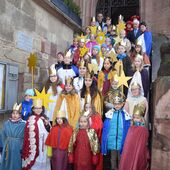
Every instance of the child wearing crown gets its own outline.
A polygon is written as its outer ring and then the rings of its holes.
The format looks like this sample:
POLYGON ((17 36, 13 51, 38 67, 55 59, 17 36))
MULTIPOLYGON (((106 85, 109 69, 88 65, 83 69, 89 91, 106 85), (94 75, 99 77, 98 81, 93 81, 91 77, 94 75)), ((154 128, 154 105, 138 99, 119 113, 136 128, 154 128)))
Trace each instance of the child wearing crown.
POLYGON ((100 147, 98 138, 96 133, 95 130, 90 128, 89 120, 87 116, 82 115, 79 119, 79 128, 75 129, 72 135, 70 140, 68 149, 69 155, 69 162, 74 164, 74 170, 95 170, 95 165, 97 165, 98 159, 98 155, 97 155, 100 151, 100 147))
MULTIPOLYGON (((91 98, 89 94, 87 97, 87 102, 85 104, 84 108, 84 112, 83 114, 89 118, 90 126, 90 128, 94 129, 97 134, 100 144, 101 142, 101 138, 103 125, 102 118, 100 114, 96 112, 96 110, 94 106, 91 102, 91 98)), ((96 170, 103 170, 103 158, 102 154, 98 154, 98 163, 95 169, 96 170)))
POLYGON ((70 125, 74 128, 75 128, 78 121, 79 116, 80 112, 80 99, 78 94, 75 89, 73 85, 73 78, 69 77, 65 79, 65 85, 64 89, 59 96, 59 97, 56 104, 54 111, 53 122, 54 125, 57 113, 60 110, 64 110, 66 113, 66 118, 67 118, 70 125))
POLYGON ((111 169, 117 170, 120 158, 120 153, 122 150, 127 133, 130 126, 130 120, 131 118, 123 109, 125 98, 123 93, 119 92, 113 99, 113 109, 112 109, 105 113, 106 118, 104 122, 103 128, 102 141, 101 146, 101 150, 102 154, 106 155, 108 151, 111 151, 111 169))
POLYGON ((102 108, 103 110, 102 104, 102 100, 99 90, 98 92, 97 83, 95 79, 93 69, 91 72, 89 71, 88 70, 85 76, 85 79, 82 90, 81 91, 81 95, 80 93, 81 99, 81 110, 83 110, 84 106, 84 105, 87 101, 87 96, 90 95, 92 104, 93 104, 97 112, 98 112, 101 116, 103 112, 102 108))
POLYGON ((65 78, 68 77, 75 77, 79 75, 78 70, 78 68, 74 65, 72 63, 72 55, 70 51, 68 51, 64 57, 64 61, 63 68, 62 66, 59 70, 58 68, 58 75, 64 85, 65 82, 65 78))
POLYGON ((21 118, 21 113, 20 115, 21 108, 21 104, 17 105, 17 103, 15 103, 11 114, 11 118, 8 120, 3 124, 2 133, 2 140, 3 148, 0 169, 3 170, 12 170, 17 169, 15 170, 20 170, 22 169, 21 154, 23 142, 23 138, 24 134, 25 123, 21 118))
POLYGON ((102 95, 105 96, 109 89, 111 84, 111 80, 114 76, 116 73, 116 72, 113 68, 113 64, 110 57, 106 57, 104 60, 103 66, 101 71, 99 72, 98 77, 98 88, 102 95))
POLYGON ((82 59, 79 63, 79 76, 74 78, 73 83, 74 86, 78 93, 79 95, 80 93, 80 92, 83 86, 84 82, 84 78, 87 71, 87 62, 82 59))
POLYGON ((46 145, 52 147, 52 153, 51 155, 47 155, 51 157, 52 169, 55 170, 67 170, 68 166, 68 158, 67 160, 68 154, 68 146, 72 133, 72 129, 67 120, 65 112, 61 111, 60 110, 57 114, 56 119, 56 125, 52 127, 52 128, 46 140, 46 145))
POLYGON ((58 98, 59 95, 64 88, 64 84, 62 84, 57 73, 56 68, 55 70, 55 66, 54 64, 50 66, 49 71, 49 78, 46 83, 45 88, 45 90, 47 94, 51 94, 50 99, 50 100, 54 101, 52 103, 51 101, 48 105, 48 107, 49 109, 45 111, 46 116, 48 117, 50 122, 52 123, 53 119, 54 107, 55 109, 56 102, 58 98))
POLYGON ((24 135, 24 139, 22 157, 22 169, 25 170, 35 170, 39 169, 44 170, 50 170, 51 168, 50 161, 48 157, 47 156, 47 149, 45 145, 45 141, 47 137, 48 133, 48 132, 46 129, 47 126, 49 126, 49 123, 44 113, 45 111, 45 109, 43 105, 43 99, 41 99, 37 97, 33 101, 32 114, 27 121, 24 135))
MULTIPOLYGON (((149 78, 148 71, 144 68, 143 67, 143 57, 139 54, 137 54, 133 63, 132 64, 132 69, 130 70, 129 71, 128 75, 131 76, 132 76, 132 78, 129 83, 129 87, 130 87, 132 87, 131 86, 133 82, 137 82, 141 87, 141 94, 145 97, 147 97, 149 89, 149 78)), ((131 94, 131 92, 129 88, 127 96, 129 97, 131 94)))
POLYGON ((139 104, 136 104, 134 108, 133 113, 132 126, 129 128, 128 133, 126 138, 120 163, 119 170, 125 170, 123 169, 130 170, 147 170, 148 168, 149 152, 147 146, 148 138, 149 134, 147 129, 145 126, 145 122, 143 116, 145 112, 145 108, 143 105, 139 104), (129 156, 130 154, 130 158, 129 156))

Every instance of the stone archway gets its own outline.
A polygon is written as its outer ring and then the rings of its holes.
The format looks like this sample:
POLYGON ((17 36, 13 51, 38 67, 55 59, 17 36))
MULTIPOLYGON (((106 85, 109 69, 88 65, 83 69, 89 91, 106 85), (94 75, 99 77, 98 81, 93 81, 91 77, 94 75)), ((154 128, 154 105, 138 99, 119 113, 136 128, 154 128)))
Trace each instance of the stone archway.
POLYGON ((99 12, 103 13, 104 17, 109 16, 113 19, 112 20, 113 24, 117 24, 118 17, 120 14, 124 16, 124 20, 126 21, 129 20, 132 15, 139 15, 139 5, 140 1, 138 0, 106 0, 98 0, 96 8, 96 15, 99 12))

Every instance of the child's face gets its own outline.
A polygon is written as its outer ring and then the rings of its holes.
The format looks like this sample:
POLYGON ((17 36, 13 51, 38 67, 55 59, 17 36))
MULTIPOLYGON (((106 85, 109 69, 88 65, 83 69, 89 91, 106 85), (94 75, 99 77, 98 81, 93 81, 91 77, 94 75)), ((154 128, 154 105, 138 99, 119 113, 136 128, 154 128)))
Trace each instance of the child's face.
POLYGON ((64 59, 63 55, 62 54, 58 54, 57 56, 57 60, 58 62, 62 62, 64 59))
POLYGON ((88 102, 85 106, 85 111, 89 111, 90 114, 92 111, 92 107, 88 102))
POLYGON ((69 92, 73 90, 73 85, 69 84, 64 86, 66 87, 65 88, 66 92, 69 92))
POLYGON ((96 22, 94 21, 92 21, 91 24, 91 26, 96 26, 96 22))
POLYGON ((141 25, 140 28, 141 31, 144 32, 146 31, 146 26, 145 25, 141 25))
POLYGON ((81 117, 79 121, 80 130, 81 129, 87 129, 88 127, 88 121, 86 117, 81 117))
POLYGON ((86 28, 86 30, 85 31, 88 36, 91 32, 90 28, 86 28))
POLYGON ((142 61, 140 59, 136 58, 135 57, 134 64, 136 68, 140 68, 142 64, 142 61))
POLYGON ((72 56, 65 56, 64 59, 64 63, 66 64, 70 64, 72 60, 71 57, 72 56))
POLYGON ((75 38, 73 41, 73 45, 76 46, 78 45, 78 42, 75 38))
POLYGON ((142 122, 142 120, 140 116, 141 115, 138 115, 134 114, 133 117, 134 122, 142 122))
POLYGON ((125 52, 125 47, 121 45, 118 47, 117 53, 120 54, 126 53, 125 52))
POLYGON ((35 107, 34 106, 33 111, 36 115, 40 115, 42 112, 42 107, 35 107))
POLYGON ((20 115, 18 111, 14 110, 13 109, 12 116, 13 121, 14 120, 18 120, 20 117, 20 115))
POLYGON ((52 75, 51 77, 50 75, 50 81, 53 83, 57 81, 57 76, 56 75, 52 75))
POLYGON ((92 55, 96 56, 99 52, 98 49, 94 48, 93 47, 92 54, 92 55))
POLYGON ((25 99, 24 97, 25 101, 30 101, 31 97, 30 95, 25 95, 25 99))
POLYGON ((107 19, 106 22, 106 23, 108 26, 111 25, 111 19, 107 19))
POLYGON ((87 53, 83 58, 85 59, 83 60, 89 61, 90 59, 90 57, 87 53))
POLYGON ((133 87, 131 88, 132 96, 139 96, 140 94, 140 88, 138 87, 133 87))
POLYGON ((119 110, 124 106, 124 102, 120 103, 113 103, 115 110, 119 110))
POLYGON ((86 87, 90 87, 92 84, 92 79, 90 78, 85 78, 85 85, 86 87))
POLYGON ((135 49, 137 53, 141 52, 141 48, 138 46, 136 46, 135 49))
POLYGON ((108 47, 111 43, 111 42, 110 38, 106 38, 105 42, 108 47))
POLYGON ((87 71, 86 67, 82 66, 80 66, 79 69, 79 75, 83 77, 84 77, 85 73, 86 75, 86 69, 87 71))
POLYGON ((83 48, 85 43, 83 42, 79 42, 79 47, 83 48))
POLYGON ((107 49, 104 47, 101 48, 102 53, 105 53, 107 49))
POLYGON ((120 32, 120 38, 124 38, 126 34, 126 32, 124 30, 120 32))
POLYGON ((104 62, 104 66, 105 70, 109 70, 111 66, 111 63, 110 62, 107 58, 104 62))
POLYGON ((95 41, 95 36, 96 35, 92 34, 91 33, 90 38, 91 41, 95 41))
POLYGON ((57 118, 57 123, 60 125, 64 124, 63 123, 63 119, 61 118, 57 118))
POLYGON ((111 84, 111 86, 113 89, 117 89, 118 87, 118 82, 114 80, 113 80, 111 84))

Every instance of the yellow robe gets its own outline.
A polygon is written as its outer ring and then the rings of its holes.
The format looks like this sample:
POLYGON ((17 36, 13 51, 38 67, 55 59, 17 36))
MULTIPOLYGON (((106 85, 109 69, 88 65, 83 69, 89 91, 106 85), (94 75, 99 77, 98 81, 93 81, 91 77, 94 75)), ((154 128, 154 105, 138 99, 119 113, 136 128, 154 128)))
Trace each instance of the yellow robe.
POLYGON ((62 104, 62 102, 65 98, 66 102, 66 104, 68 115, 68 121, 71 126, 75 129, 80 115, 80 99, 78 95, 78 94, 74 93, 76 94, 60 94, 60 95, 57 101, 56 106, 54 110, 53 126, 55 124, 55 120, 57 115, 58 110, 59 111, 62 104))

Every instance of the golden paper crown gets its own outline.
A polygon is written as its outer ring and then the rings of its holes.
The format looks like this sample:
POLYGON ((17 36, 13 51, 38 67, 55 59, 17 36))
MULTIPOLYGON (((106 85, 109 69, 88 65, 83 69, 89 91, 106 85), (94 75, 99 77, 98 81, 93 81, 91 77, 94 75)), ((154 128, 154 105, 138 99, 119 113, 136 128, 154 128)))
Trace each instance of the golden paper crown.
POLYGON ((131 89, 134 88, 141 88, 141 85, 135 81, 135 83, 134 81, 131 85, 131 89))
POLYGON ((142 60, 143 62, 143 56, 139 54, 137 54, 135 58, 138 59, 142 60))
POLYGON ((70 77, 66 77, 65 80, 65 85, 73 85, 73 78, 70 77))
POLYGON ((85 62, 83 58, 79 61, 78 66, 81 67, 87 67, 87 65, 86 60, 85 62))
POLYGON ((94 16, 93 16, 91 20, 92 22, 96 22, 96 20, 94 16))
POLYGON ((112 79, 112 81, 118 82, 118 76, 119 75, 115 74, 112 79))
POLYGON ((125 96, 122 92, 118 92, 114 98, 113 99, 113 103, 118 104, 119 103, 123 103, 125 100, 125 96))
POLYGON ((33 105, 34 107, 38 107, 39 108, 43 106, 43 100, 39 98, 35 98, 37 99, 33 99, 33 105))
POLYGON ((55 64, 54 64, 50 66, 49 71, 49 76, 56 76, 57 74, 57 72, 55 68, 55 64))
POLYGON ((22 104, 20 102, 19 106, 16 102, 13 106, 13 110, 15 110, 19 112, 20 112, 22 107, 21 108, 22 104))
POLYGON ((64 111, 59 110, 56 117, 59 118, 66 118, 66 115, 64 111))
POLYGON ((97 74, 98 70, 98 65, 93 63, 92 64, 88 64, 88 69, 89 73, 95 75, 93 74, 97 74))
POLYGON ((133 115, 135 115, 144 116, 145 114, 145 107, 144 103, 140 103, 140 104, 135 105, 133 111, 133 115))

